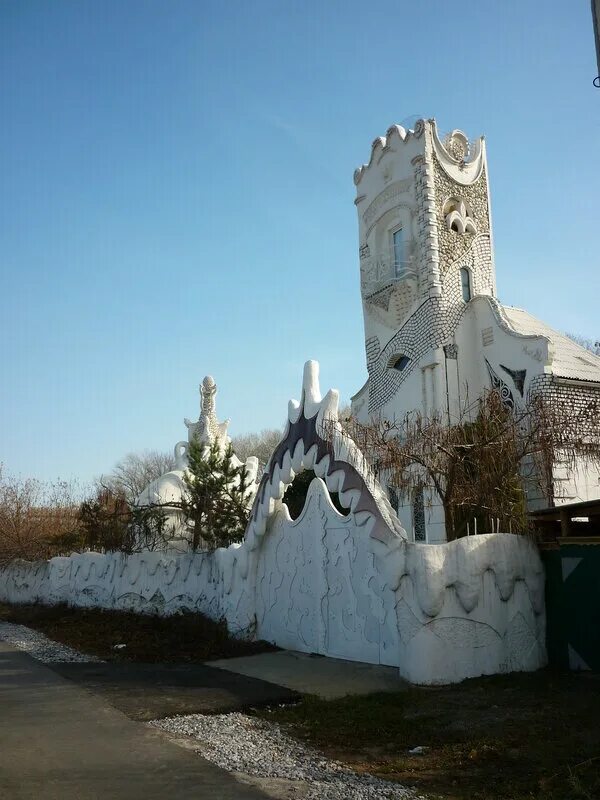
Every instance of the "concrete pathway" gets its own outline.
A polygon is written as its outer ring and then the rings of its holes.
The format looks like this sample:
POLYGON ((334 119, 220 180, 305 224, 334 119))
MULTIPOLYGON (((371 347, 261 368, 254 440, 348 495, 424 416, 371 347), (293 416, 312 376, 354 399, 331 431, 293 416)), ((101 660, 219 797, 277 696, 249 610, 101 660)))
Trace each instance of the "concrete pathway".
POLYGON ((212 765, 194 753, 175 744, 159 731, 129 719, 99 697, 79 687, 10 645, 0 641, 0 799, 5 800, 179 800, 234 800, 263 800, 267 795, 252 787, 240 783, 230 774, 212 765))
POLYGON ((113 705, 132 719, 145 721, 185 714, 201 713, 206 714, 240 711, 253 707, 293 702, 298 699, 298 695, 289 689, 266 682, 262 680, 200 664, 152 664, 103 662, 105 663, 56 663, 49 665, 54 671, 73 682, 103 696, 113 705))
POLYGON ((248 656, 208 662, 208 666, 214 667, 252 677, 288 688, 301 693, 313 694, 325 699, 331 699, 352 695, 399 691, 407 688, 407 684, 399 677, 398 668, 368 664, 307 654, 293 651, 277 651, 248 656))

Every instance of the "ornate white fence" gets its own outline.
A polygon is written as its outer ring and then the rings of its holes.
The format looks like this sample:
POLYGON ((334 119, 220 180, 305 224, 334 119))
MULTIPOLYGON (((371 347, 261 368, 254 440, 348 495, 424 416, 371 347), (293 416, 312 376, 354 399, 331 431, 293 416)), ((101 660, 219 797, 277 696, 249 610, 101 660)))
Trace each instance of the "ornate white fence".
POLYGON ((336 439, 337 395, 331 392, 320 399, 316 364, 308 362, 301 403, 290 403, 288 427, 263 476, 243 543, 208 554, 143 553, 134 555, 85 553, 38 563, 17 562, 0 569, 0 600, 15 603, 60 603, 169 615, 183 609, 203 612, 214 619, 224 619, 235 635, 264 638, 282 647, 354 660, 398 666, 401 676, 418 684, 448 683, 483 674, 536 669, 545 664, 544 572, 536 547, 527 537, 500 533, 468 537, 443 545, 409 543, 379 484, 374 480, 355 445, 343 437, 336 439), (318 476, 311 484, 302 515, 293 522, 281 498, 297 471, 312 468, 318 476), (349 513, 343 517, 332 505, 328 491, 338 491, 349 513))

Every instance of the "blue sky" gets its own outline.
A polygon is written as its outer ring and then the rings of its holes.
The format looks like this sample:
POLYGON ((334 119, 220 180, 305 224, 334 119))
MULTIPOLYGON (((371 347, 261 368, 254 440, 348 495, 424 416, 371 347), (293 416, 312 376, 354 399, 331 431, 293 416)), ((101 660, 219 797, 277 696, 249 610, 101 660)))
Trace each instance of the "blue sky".
POLYGON ((4 0, 0 1, 0 458, 8 470, 45 479, 76 476, 85 481, 106 470, 123 454, 148 448, 169 449, 186 434, 181 418, 198 414, 197 385, 210 372, 219 384, 218 410, 234 434, 282 424, 289 397, 298 397, 303 361, 319 359, 323 391, 333 385, 348 399, 366 379, 359 288, 353 170, 369 158, 371 141, 391 124, 412 116, 436 117, 442 131, 457 127, 487 137, 499 294, 504 302, 524 306, 559 329, 599 337, 598 187, 600 183, 600 91, 591 86, 596 70, 589 2, 516 0, 470 3, 335 0, 165 1, 4 0))

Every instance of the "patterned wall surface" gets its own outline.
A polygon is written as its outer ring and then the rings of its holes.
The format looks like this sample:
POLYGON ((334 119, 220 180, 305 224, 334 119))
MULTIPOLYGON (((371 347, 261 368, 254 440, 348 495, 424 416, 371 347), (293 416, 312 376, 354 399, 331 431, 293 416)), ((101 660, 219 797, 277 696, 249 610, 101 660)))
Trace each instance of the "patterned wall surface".
POLYGON ((290 404, 288 429, 272 458, 258 493, 244 542, 209 554, 144 553, 131 555, 87 553, 38 563, 16 562, 0 569, 0 599, 12 603, 40 603, 123 609, 167 615, 186 608, 225 621, 232 632, 248 637, 261 637, 285 648, 398 667, 402 677, 419 684, 447 683, 482 674, 537 669, 545 663, 544 573, 537 550, 527 537, 505 534, 475 536, 437 546, 409 543, 381 487, 367 471, 354 443, 336 438, 337 396, 330 392, 321 400, 315 362, 306 365, 301 402, 290 404), (302 515, 293 522, 280 498, 296 473, 309 468, 316 472, 302 515), (344 517, 333 508, 328 492, 336 490, 349 511, 344 517), (334 426, 322 426, 328 418, 334 426))
POLYGON ((181 610, 199 611, 215 619, 225 619, 232 633, 263 638, 285 648, 377 664, 397 665, 401 675, 411 682, 425 684, 447 683, 478 675, 537 669, 545 664, 544 573, 534 545, 525 537, 503 533, 474 536, 436 547, 399 540, 394 548, 369 537, 369 525, 359 525, 354 513, 342 518, 331 504, 324 482, 315 478, 304 513, 295 522, 280 508, 270 521, 261 546, 246 575, 234 547, 211 554, 182 554, 148 553, 129 555, 88 553, 39 563, 17 562, 0 570, 0 600, 12 603, 67 603, 73 606, 131 610, 142 613, 169 615, 181 610))

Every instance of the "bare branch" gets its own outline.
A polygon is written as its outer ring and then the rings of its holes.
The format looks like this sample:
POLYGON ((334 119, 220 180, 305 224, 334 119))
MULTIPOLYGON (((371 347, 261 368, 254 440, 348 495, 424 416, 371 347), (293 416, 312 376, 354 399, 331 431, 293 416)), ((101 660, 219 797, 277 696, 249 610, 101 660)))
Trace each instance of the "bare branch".
POLYGON ((411 503, 416 491, 428 485, 434 488, 444 508, 448 539, 464 535, 468 518, 479 517, 499 519, 507 529, 525 531, 528 527, 526 511, 526 493, 533 490, 545 496, 550 504, 554 498, 554 475, 557 462, 573 468, 579 459, 600 467, 600 441, 599 410, 597 401, 592 401, 577 410, 549 395, 535 395, 522 407, 506 408, 497 392, 490 391, 473 403, 465 403, 455 424, 447 425, 440 413, 426 417, 416 410, 398 421, 377 419, 366 425, 351 419, 344 421, 341 434, 353 439, 373 467, 398 494, 405 503, 411 503))

